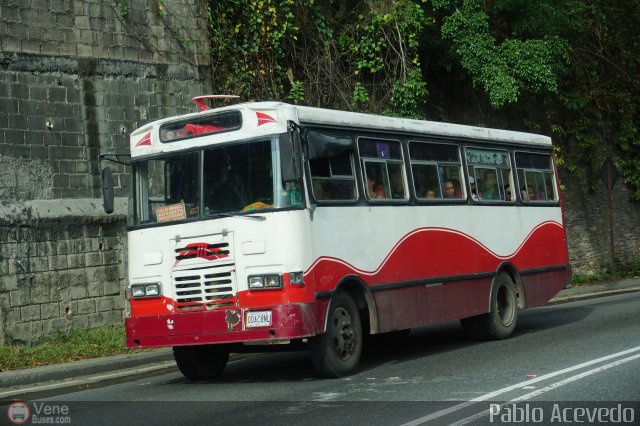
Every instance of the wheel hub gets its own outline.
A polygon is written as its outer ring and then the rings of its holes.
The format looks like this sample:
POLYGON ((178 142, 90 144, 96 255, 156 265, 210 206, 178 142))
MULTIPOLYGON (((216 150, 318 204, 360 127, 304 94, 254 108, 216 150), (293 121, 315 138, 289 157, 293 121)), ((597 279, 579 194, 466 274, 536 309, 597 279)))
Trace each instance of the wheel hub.
POLYGON ((334 312, 332 320, 332 333, 334 348, 339 358, 346 361, 353 353, 355 345, 355 336, 350 315, 344 308, 337 308, 334 312))

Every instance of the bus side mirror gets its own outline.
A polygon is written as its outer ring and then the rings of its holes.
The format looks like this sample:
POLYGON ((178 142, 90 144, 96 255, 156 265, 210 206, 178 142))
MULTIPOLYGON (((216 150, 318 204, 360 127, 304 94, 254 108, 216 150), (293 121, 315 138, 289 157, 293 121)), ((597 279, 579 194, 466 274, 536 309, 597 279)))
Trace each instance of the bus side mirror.
POLYGON ((291 131, 280 135, 279 140, 280 161, 281 165, 283 182, 295 181, 302 178, 302 170, 301 147, 300 134, 296 131, 291 131))
POLYGON ((114 196, 113 179, 112 172, 110 167, 105 167, 102 171, 101 175, 102 179, 103 204, 105 213, 109 214, 113 213, 114 209, 114 196))

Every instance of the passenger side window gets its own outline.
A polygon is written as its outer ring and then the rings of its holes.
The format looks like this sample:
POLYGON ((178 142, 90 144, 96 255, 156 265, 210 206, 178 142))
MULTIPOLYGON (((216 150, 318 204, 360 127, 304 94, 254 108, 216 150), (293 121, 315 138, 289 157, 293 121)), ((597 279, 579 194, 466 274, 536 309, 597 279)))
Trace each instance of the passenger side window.
POLYGON ((399 141, 395 140, 390 140, 366 138, 359 138, 358 143, 360 157, 362 158, 362 165, 365 193, 368 199, 373 200, 407 200, 408 196, 406 188, 406 177, 401 146, 399 141))
POLYGON ((351 201, 357 199, 353 161, 353 156, 351 150, 347 150, 337 155, 321 158, 317 158, 309 160, 311 175, 313 197, 317 200, 322 201, 351 201))
POLYGON ((463 199, 465 195, 460 183, 462 181, 460 152, 457 145, 410 141, 409 150, 411 169, 416 197, 421 200, 463 199))
POLYGON ((480 201, 506 201, 511 202, 515 201, 515 193, 513 190, 513 183, 511 169, 511 164, 508 151, 504 150, 499 150, 470 147, 466 149, 466 157, 469 169, 470 183, 469 183, 472 194, 472 199, 480 201))
POLYGON ((552 158, 550 154, 543 154, 523 152, 516 152, 515 155, 518 180, 518 185, 520 189, 522 200, 525 202, 550 202, 558 200, 558 196, 555 183, 552 158))

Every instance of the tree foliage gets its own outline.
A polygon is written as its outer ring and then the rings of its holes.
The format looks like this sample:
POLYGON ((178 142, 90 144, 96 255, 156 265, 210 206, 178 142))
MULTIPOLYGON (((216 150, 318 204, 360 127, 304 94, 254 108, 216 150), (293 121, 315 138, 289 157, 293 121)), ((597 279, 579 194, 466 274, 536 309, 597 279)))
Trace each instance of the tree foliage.
POLYGON ((522 40, 510 38, 510 34, 501 34, 504 40, 498 40, 490 31, 489 14, 481 8, 482 2, 478 0, 455 1, 451 0, 439 0, 433 2, 436 9, 451 9, 451 13, 444 17, 441 33, 442 37, 452 42, 452 49, 464 69, 472 76, 474 83, 481 86, 488 95, 493 106, 498 108, 508 103, 516 103, 522 92, 541 93, 556 93, 558 72, 567 58, 567 42, 556 36, 546 36, 540 39, 533 38, 522 40))
POLYGON ((638 48, 640 44, 640 1, 634 0, 448 0, 223 0, 209 3, 215 91, 239 94, 245 99, 281 99, 296 103, 419 118, 429 117, 439 110, 438 118, 453 121, 463 116, 466 121, 546 133, 555 137, 559 158, 570 172, 583 175, 592 186, 598 185, 601 163, 611 157, 640 201, 640 143, 638 136, 640 89, 638 48), (457 102, 452 93, 463 93, 462 102, 457 102))
POLYGON ((640 60, 636 52, 640 44, 640 36, 636 29, 640 19, 640 2, 627 0, 616 2, 601 0, 542 0, 535 2, 520 0, 502 0, 494 3, 489 12, 496 27, 507 28, 510 35, 528 39, 543 35, 563 40, 567 47, 568 62, 554 71, 557 77, 557 91, 545 95, 541 102, 528 98, 521 100, 521 115, 532 121, 528 126, 549 131, 554 137, 560 149, 561 157, 569 171, 582 175, 592 187, 601 185, 600 172, 603 162, 610 157, 620 169, 625 180, 634 190, 634 198, 640 201, 640 142, 638 138, 640 83, 638 75, 640 60), (543 112, 534 112, 535 104, 540 105, 543 112))

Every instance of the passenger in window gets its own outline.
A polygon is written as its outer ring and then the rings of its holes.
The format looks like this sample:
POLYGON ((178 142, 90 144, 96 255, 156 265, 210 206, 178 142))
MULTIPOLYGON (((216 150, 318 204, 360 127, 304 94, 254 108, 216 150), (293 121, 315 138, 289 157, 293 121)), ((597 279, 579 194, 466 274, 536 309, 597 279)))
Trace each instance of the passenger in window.
POLYGON ((405 197, 404 183, 402 177, 401 173, 396 173, 391 175, 392 194, 392 198, 397 199, 404 199, 405 197))
POLYGON ((487 171, 484 175, 482 181, 482 199, 487 200, 500 200, 501 198, 496 177, 495 172, 491 171, 487 171))
POLYGON ((505 197, 506 201, 512 201, 512 195, 511 188, 509 184, 505 185, 504 184, 504 189, 505 197))
POLYGON ((376 182, 377 181, 369 176, 367 178, 367 189, 368 195, 370 199, 380 199, 385 198, 385 194, 382 185, 376 182))
POLYGON ((318 181, 313 181, 312 185, 314 198, 318 200, 322 200, 326 199, 325 192, 323 188, 323 185, 318 181))
POLYGON ((424 194, 425 198, 430 199, 434 199, 438 196, 436 196, 436 191, 432 189, 427 189, 424 194))
POLYGON ((527 192, 528 200, 533 201, 538 200, 538 197, 536 192, 533 186, 532 185, 528 185, 527 188, 527 192))
POLYGON ((334 183, 330 182, 325 182, 322 186, 323 191, 325 199, 330 200, 338 198, 336 193, 337 189, 334 183))
POLYGON ((444 182, 444 198, 461 198, 462 196, 459 183, 456 179, 449 179, 444 182))

